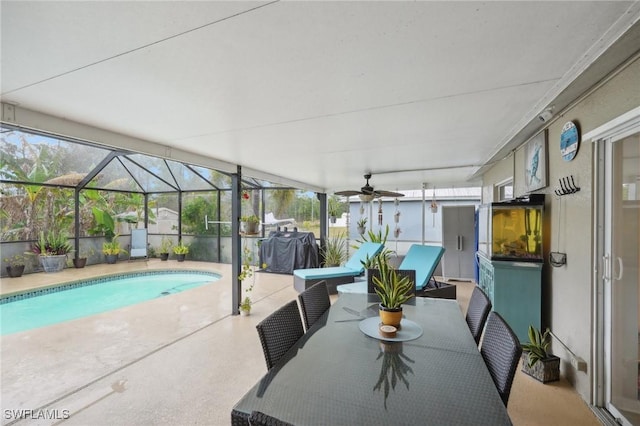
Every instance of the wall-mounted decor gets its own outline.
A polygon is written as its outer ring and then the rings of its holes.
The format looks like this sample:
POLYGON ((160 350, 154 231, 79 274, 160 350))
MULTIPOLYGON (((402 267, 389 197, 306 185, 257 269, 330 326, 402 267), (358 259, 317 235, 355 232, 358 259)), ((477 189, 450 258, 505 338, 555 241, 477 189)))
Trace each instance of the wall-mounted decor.
POLYGON ((532 138, 525 146, 525 156, 524 175, 525 191, 530 192, 547 186, 547 130, 545 129, 537 135, 532 138))
POLYGON ((573 160, 576 155, 578 151, 579 145, 579 134, 578 129, 575 123, 571 121, 565 123, 562 129, 560 140, 560 149, 561 155, 564 161, 569 161, 573 160))

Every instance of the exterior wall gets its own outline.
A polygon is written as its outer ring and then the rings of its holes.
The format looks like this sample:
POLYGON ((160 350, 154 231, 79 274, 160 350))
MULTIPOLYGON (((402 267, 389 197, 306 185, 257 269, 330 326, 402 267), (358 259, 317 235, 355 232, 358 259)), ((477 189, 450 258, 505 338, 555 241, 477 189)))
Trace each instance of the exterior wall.
MULTIPOLYGON (((567 253, 567 265, 553 269, 546 260, 543 272, 543 323, 549 326, 555 335, 577 355, 585 359, 588 366, 587 373, 575 371, 571 365, 569 355, 554 339, 553 352, 562 358, 562 372, 587 402, 592 400, 592 388, 594 360, 592 356, 594 320, 592 308, 594 284, 592 280, 593 226, 593 146, 589 143, 581 143, 574 161, 566 162, 561 159, 559 145, 561 129, 566 121, 574 121, 578 126, 581 135, 640 105, 640 60, 636 60, 587 97, 555 119, 548 127, 548 187, 534 192, 546 194, 545 211, 545 259, 550 251, 567 253), (559 179, 572 174, 581 192, 557 198, 553 190, 559 187, 559 179)), ((514 159, 510 157, 498 163, 483 176, 483 203, 492 200, 493 185, 509 177, 509 171, 513 170, 515 196, 524 196, 524 149, 517 149, 514 159)))
MULTIPOLYGON (((514 155, 512 154, 503 160, 497 163, 483 175, 484 184, 482 188, 482 203, 488 203, 498 201, 496 198, 494 185, 504 181, 510 178, 514 178, 514 186, 515 184, 514 155)), ((514 188, 514 195, 518 197, 519 193, 515 191, 515 186, 514 188)))

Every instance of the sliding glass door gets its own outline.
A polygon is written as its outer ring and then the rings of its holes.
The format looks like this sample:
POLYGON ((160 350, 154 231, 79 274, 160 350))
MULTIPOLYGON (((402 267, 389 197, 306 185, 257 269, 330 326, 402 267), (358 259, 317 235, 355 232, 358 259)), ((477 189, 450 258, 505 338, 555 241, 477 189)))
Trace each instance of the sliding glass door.
POLYGON ((597 228, 599 233, 597 279, 602 290, 600 301, 601 305, 603 362, 599 385, 605 408, 622 424, 640 425, 640 271, 638 267, 640 254, 640 127, 630 134, 628 130, 623 137, 600 140, 598 149, 600 176, 597 189, 599 210, 597 228))

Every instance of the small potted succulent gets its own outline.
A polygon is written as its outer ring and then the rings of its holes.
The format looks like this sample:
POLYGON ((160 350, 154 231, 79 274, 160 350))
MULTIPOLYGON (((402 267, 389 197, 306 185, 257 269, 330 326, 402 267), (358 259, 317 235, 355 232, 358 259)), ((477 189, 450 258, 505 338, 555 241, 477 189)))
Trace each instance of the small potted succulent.
POLYGON ((13 278, 22 276, 24 272, 25 266, 25 256, 21 254, 16 254, 4 260, 7 265, 6 269, 8 276, 13 278))

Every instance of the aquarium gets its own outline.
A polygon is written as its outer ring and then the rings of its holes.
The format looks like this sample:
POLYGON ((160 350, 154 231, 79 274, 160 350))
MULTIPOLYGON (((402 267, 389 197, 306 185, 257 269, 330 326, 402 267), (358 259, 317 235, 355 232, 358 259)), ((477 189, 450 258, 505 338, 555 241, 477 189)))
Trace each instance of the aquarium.
POLYGON ((479 206, 478 217, 478 251, 486 257, 492 260, 510 260, 530 262, 543 262, 543 228, 544 200, 543 196, 538 195, 535 200, 519 199, 509 202, 498 202, 479 206))

